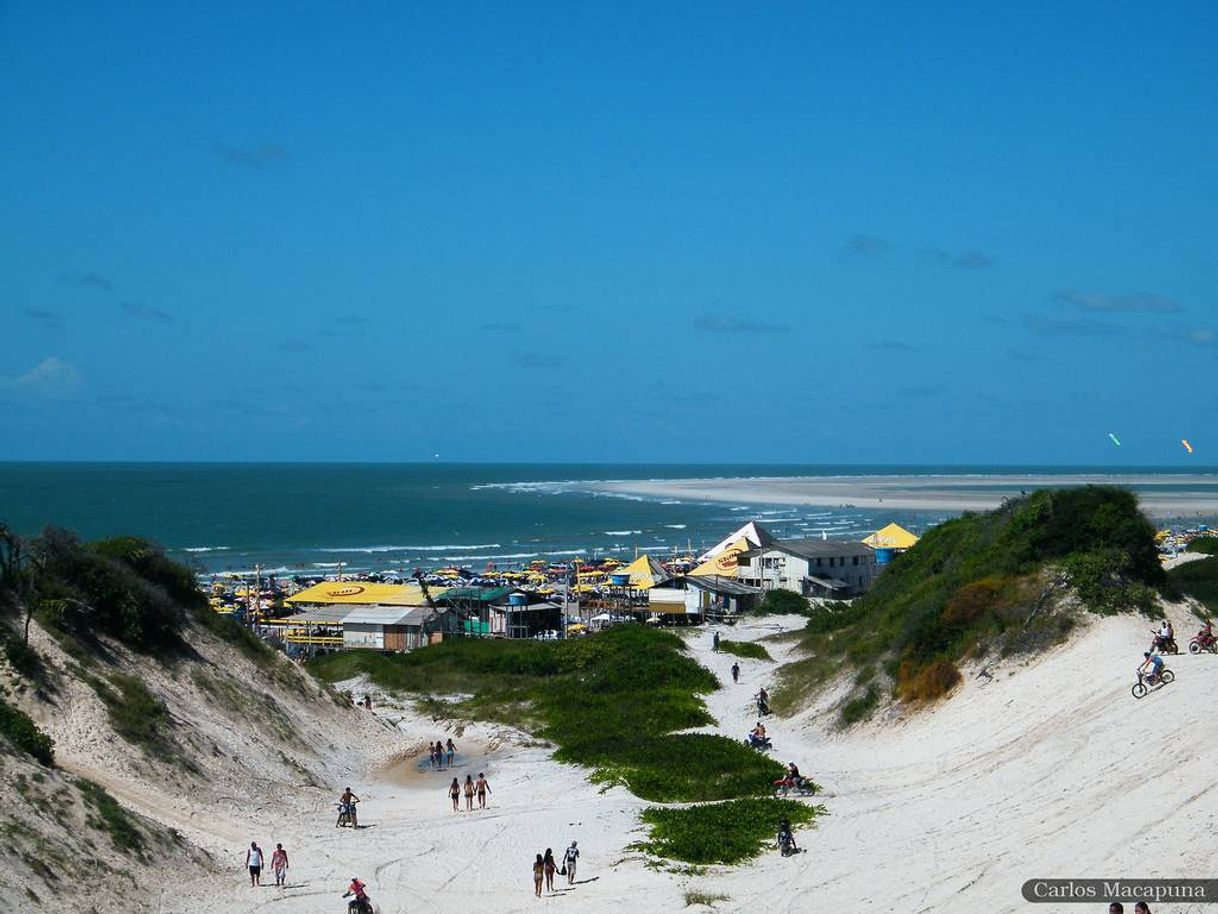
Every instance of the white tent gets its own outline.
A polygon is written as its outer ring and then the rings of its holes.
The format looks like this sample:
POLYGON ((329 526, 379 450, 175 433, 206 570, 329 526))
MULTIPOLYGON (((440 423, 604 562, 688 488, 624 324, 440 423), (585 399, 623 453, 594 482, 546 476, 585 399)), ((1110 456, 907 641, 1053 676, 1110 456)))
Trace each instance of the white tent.
POLYGON ((738 542, 742 537, 755 547, 765 546, 775 542, 775 538, 755 521, 750 521, 728 536, 715 546, 700 556, 698 561, 705 562, 714 558, 738 542))

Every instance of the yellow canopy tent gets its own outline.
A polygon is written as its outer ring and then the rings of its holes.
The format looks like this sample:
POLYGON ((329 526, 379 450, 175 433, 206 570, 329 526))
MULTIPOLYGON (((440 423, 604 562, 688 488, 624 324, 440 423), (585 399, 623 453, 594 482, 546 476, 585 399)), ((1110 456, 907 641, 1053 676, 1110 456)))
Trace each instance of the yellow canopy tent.
POLYGON ((919 538, 914 534, 895 523, 891 523, 880 530, 865 538, 862 542, 873 548, 902 549, 908 549, 917 543, 919 538))
POLYGON ((691 571, 688 575, 700 577, 717 576, 734 578, 738 577, 738 556, 752 548, 752 544, 743 536, 712 558, 703 563, 691 571))
POLYGON ((653 559, 645 554, 628 565, 620 569, 615 573, 629 574, 631 586, 638 589, 649 589, 669 580, 671 576, 653 559))

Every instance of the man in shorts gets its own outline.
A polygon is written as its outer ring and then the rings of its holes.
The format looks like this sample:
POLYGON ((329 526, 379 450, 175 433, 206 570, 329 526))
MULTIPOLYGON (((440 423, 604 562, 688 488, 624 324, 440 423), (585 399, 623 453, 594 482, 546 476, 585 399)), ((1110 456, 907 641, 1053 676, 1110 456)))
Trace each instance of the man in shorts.
POLYGON ((251 887, 260 886, 260 876, 263 865, 263 853, 256 842, 251 842, 250 848, 247 850, 246 863, 250 877, 251 887))

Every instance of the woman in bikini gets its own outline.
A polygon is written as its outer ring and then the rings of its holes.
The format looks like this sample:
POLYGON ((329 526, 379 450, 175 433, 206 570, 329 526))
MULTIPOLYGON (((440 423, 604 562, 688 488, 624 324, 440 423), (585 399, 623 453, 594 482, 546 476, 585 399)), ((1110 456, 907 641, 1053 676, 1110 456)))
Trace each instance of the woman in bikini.
POLYGON ((536 859, 533 865, 533 878, 535 889, 535 894, 539 899, 542 895, 542 890, 545 866, 542 854, 537 854, 536 859))
POLYGON ((454 777, 448 789, 448 792, 452 802, 452 807, 453 811, 459 811, 459 801, 461 789, 458 779, 454 777))
POLYGON ((554 876, 557 870, 557 866, 551 849, 547 848, 543 860, 546 891, 554 892, 554 876))
POLYGON ((475 790, 474 784, 471 775, 467 774, 466 780, 463 785, 463 791, 466 803, 466 811, 472 811, 473 805, 473 798, 475 790))

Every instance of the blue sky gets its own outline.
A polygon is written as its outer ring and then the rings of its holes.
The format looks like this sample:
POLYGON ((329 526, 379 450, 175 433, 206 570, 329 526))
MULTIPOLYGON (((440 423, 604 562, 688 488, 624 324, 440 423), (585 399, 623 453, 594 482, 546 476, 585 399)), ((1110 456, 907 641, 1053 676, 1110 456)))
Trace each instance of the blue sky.
POLYGON ((1004 4, 464 3, 259 4, 64 3, 0 3, 0 322, 0 452, 8 459, 264 459, 986 462, 1182 463, 1186 436, 1204 460, 1218 413, 1218 254, 1216 6, 1203 3, 1004 4))

